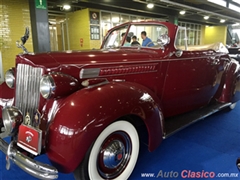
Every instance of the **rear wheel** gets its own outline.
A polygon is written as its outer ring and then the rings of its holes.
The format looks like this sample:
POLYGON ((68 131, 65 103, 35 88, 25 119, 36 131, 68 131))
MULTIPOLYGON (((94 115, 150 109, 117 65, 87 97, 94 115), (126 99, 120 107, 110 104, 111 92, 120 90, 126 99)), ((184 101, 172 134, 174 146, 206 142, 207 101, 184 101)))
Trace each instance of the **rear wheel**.
POLYGON ((138 157, 139 149, 139 137, 137 132, 134 126, 130 123, 126 121, 118 121, 113 123, 103 130, 103 131, 98 137, 88 152, 84 160, 74 172, 75 179, 89 179, 93 180, 110 179, 128 179, 132 172, 135 166, 138 157))

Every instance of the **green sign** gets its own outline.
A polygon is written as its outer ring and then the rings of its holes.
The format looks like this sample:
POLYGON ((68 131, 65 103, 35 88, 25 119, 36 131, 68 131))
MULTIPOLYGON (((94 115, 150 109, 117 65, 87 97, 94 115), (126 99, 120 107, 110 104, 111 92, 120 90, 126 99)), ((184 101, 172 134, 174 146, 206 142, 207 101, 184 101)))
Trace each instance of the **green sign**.
POLYGON ((35 0, 35 7, 38 9, 47 9, 47 4, 46 0, 35 0))
POLYGON ((174 24, 177 25, 178 25, 178 18, 174 18, 174 24))

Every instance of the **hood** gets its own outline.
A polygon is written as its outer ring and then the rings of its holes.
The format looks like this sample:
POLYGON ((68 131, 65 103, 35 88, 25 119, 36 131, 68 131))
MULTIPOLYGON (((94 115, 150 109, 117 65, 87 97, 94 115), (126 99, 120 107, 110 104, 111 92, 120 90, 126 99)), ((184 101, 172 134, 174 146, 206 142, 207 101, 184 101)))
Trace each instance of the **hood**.
POLYGON ((47 68, 53 68, 58 66, 59 64, 56 60, 49 55, 51 53, 40 53, 38 54, 31 53, 27 54, 23 54, 17 55, 16 60, 17 65, 19 63, 29 64, 37 66, 43 66, 47 68))
POLYGON ((136 49, 138 48, 134 49, 121 49, 99 50, 77 51, 54 52, 35 54, 30 54, 22 55, 22 56, 25 60, 29 60, 36 65, 41 65, 46 67, 49 68, 55 67, 61 65, 73 65, 77 66, 88 65, 92 65, 113 63, 130 62, 128 63, 135 62, 144 61, 148 60, 155 59, 159 57, 157 52, 152 50, 136 49))

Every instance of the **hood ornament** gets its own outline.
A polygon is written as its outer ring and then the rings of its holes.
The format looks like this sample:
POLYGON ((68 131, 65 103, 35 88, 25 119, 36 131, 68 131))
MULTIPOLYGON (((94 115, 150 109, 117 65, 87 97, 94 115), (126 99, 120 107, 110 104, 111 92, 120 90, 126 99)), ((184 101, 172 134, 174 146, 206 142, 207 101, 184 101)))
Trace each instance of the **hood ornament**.
POLYGON ((24 54, 27 54, 28 52, 28 51, 24 45, 27 41, 29 37, 29 29, 30 28, 26 27, 24 36, 21 37, 21 44, 20 41, 16 41, 16 43, 17 47, 22 49, 24 54))

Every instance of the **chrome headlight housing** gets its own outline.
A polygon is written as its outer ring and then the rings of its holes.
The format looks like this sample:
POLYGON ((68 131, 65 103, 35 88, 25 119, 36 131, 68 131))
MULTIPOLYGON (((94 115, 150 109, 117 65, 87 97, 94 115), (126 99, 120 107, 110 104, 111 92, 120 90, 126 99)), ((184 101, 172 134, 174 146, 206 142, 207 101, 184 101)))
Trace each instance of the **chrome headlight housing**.
POLYGON ((12 69, 10 69, 6 72, 5 77, 5 81, 9 88, 14 88, 15 83, 15 79, 14 70, 12 69))
POLYGON ((47 99, 50 98, 53 93, 55 88, 55 84, 53 79, 50 75, 47 75, 43 76, 40 82, 40 92, 43 98, 47 99))
POLYGON ((19 126, 23 121, 23 116, 21 112, 18 108, 14 107, 4 107, 2 111, 2 116, 3 122, 5 129, 5 130, 7 133, 9 135, 17 130, 19 126))

